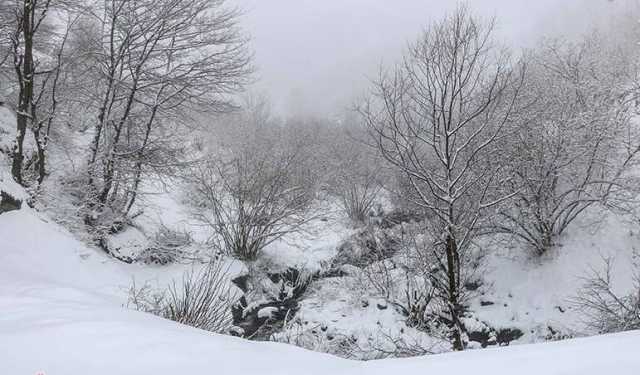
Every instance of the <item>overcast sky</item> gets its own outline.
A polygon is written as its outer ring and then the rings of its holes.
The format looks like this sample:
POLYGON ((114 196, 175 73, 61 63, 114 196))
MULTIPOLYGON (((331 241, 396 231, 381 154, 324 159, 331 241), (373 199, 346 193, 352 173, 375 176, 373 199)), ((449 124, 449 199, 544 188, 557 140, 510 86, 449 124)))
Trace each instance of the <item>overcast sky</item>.
MULTIPOLYGON (((429 21, 442 16, 457 4, 452 0, 233 0, 246 11, 241 24, 251 37, 259 81, 253 90, 269 97, 277 113, 284 115, 306 113, 330 115, 351 102, 362 90, 381 64, 397 61, 408 41, 416 38, 429 21)), ((589 22, 607 20, 617 8, 628 7, 636 0, 471 0, 467 2, 476 13, 485 16, 496 16, 498 23, 498 38, 515 47, 530 46, 542 36, 564 33, 575 35, 587 29, 589 22)))

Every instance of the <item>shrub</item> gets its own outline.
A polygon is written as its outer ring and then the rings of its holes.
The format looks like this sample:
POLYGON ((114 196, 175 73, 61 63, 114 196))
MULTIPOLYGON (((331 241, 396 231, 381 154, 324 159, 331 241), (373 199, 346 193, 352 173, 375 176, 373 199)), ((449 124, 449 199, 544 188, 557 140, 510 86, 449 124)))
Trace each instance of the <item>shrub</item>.
POLYGON ((290 233, 299 232, 314 216, 309 214, 310 198, 307 189, 300 185, 291 173, 299 156, 297 152, 288 150, 262 152, 246 149, 241 149, 217 160, 210 160, 202 165, 192 178, 197 207, 194 216, 213 230, 212 243, 221 251, 242 260, 254 261, 264 247, 290 233))
POLYGON ((572 301, 576 308, 584 314, 584 320, 586 327, 599 333, 610 333, 640 329, 640 279, 636 276, 633 292, 625 295, 618 294, 614 290, 612 280, 612 258, 604 258, 604 271, 592 269, 585 279, 585 283, 576 296, 572 301))
POLYGON ((186 272, 180 282, 173 281, 166 290, 157 292, 152 290, 147 284, 138 290, 134 284, 130 291, 129 304, 138 310, 148 312, 183 324, 217 333, 228 333, 232 325, 232 320, 230 307, 235 297, 230 288, 228 274, 228 267, 219 261, 209 263, 203 270, 186 272))
POLYGON ((187 248, 193 243, 193 239, 190 233, 185 231, 179 231, 162 226, 156 234, 150 246, 145 249, 136 257, 136 261, 140 261, 149 264, 159 264, 164 265, 176 262, 182 260, 185 256, 187 248))

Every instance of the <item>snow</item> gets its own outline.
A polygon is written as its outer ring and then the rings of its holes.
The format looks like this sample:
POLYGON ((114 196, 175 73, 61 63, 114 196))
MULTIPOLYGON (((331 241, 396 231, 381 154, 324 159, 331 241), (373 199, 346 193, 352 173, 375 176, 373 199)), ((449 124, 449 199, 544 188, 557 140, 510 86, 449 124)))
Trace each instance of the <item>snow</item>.
POLYGON ((367 362, 365 374, 386 374, 390 373, 403 374, 472 374, 562 375, 596 375, 608 373, 637 374, 640 369, 640 358, 636 355, 639 336, 638 331, 621 334, 535 345, 525 345, 494 349, 474 350, 461 353, 451 353, 428 357, 419 358, 386 360, 378 362, 367 362))
POLYGON ((273 314, 277 312, 279 310, 275 307, 266 307, 259 310, 257 316, 258 314, 258 318, 269 318, 273 316, 273 314))
POLYGON ((613 265, 617 278, 613 281, 621 293, 627 293, 632 286, 633 276, 632 262, 637 234, 636 224, 628 222, 622 217, 616 217, 593 209, 563 237, 559 246, 541 258, 535 258, 523 250, 505 248, 501 251, 491 252, 487 260, 487 270, 484 278, 488 291, 471 305, 476 317, 497 327, 517 327, 525 331, 525 336, 518 342, 536 342, 549 333, 549 327, 567 334, 576 335, 584 330, 580 314, 570 302, 584 282, 584 278, 590 270, 602 270, 604 257, 613 257, 613 265), (479 301, 491 301, 493 305, 481 306, 479 301), (595 218, 602 218, 598 222, 594 223, 595 218))
POLYGON ((455 353, 420 358, 363 362, 350 361, 281 344, 252 342, 202 331, 153 316, 124 308, 122 287, 139 268, 118 263, 83 245, 64 230, 32 210, 27 208, 0 215, 0 312, 0 373, 10 375, 43 373, 68 375, 83 374, 106 375, 147 374, 164 375, 209 373, 232 374, 378 374, 401 373, 461 374, 472 372, 476 374, 558 375, 563 374, 600 375, 606 371, 621 374, 637 374, 640 369, 640 358, 637 354, 640 332, 635 332, 554 343, 455 353))

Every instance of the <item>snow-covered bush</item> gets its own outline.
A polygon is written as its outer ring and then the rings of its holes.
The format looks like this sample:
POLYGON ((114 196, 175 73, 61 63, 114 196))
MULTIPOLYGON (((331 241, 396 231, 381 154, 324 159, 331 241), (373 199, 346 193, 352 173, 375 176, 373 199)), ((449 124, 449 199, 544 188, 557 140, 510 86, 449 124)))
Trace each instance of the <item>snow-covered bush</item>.
POLYGON ((627 48, 620 48, 599 34, 574 44, 555 41, 546 42, 527 56, 528 64, 523 96, 530 105, 522 111, 511 134, 515 134, 506 147, 512 166, 504 185, 506 190, 518 192, 500 211, 498 230, 511 235, 541 255, 557 244, 558 239, 575 219, 581 216, 589 207, 609 200, 614 192, 626 190, 625 173, 636 162, 640 141, 637 129, 630 121, 632 114, 631 101, 623 99, 635 74, 624 61, 626 57, 619 54, 627 48))
POLYGON ((270 341, 289 344, 304 348, 313 351, 332 354, 343 358, 360 359, 364 359, 359 355, 361 351, 358 346, 357 340, 354 336, 346 335, 330 330, 327 327, 320 324, 310 324, 299 317, 296 317, 284 323, 282 330, 273 334, 269 337, 270 341))
POLYGON ((445 272, 441 263, 442 256, 438 247, 434 245, 434 241, 424 230, 425 222, 409 224, 403 224, 397 239, 397 252, 393 257, 372 263, 362 270, 361 277, 363 288, 372 294, 385 299, 406 317, 405 324, 410 327, 426 333, 433 337, 445 340, 451 339, 452 333, 456 326, 455 319, 460 319, 458 324, 463 331, 461 339, 466 340, 465 335, 466 329, 464 322, 470 300, 479 292, 476 288, 468 288, 467 285, 476 285, 481 284, 479 273, 482 265, 482 258, 477 249, 469 248, 463 258, 464 262, 460 264, 459 282, 461 286, 458 291, 459 311, 452 312, 451 307, 447 299, 449 275, 445 272))
POLYGON ((390 258, 398 251, 399 245, 399 239, 392 229, 383 229, 376 226, 370 225, 360 229, 355 233, 344 241, 338 248, 338 253, 332 260, 334 267, 348 264, 360 267, 365 267, 375 262, 390 258))
POLYGON ((137 255, 136 260, 149 264, 159 264, 164 265, 176 262, 182 260, 188 247, 193 243, 193 238, 189 232, 176 230, 162 226, 155 235, 150 245, 137 255))
POLYGON ((163 311, 165 304, 165 299, 166 291, 153 288, 148 282, 139 287, 134 280, 128 291, 128 296, 127 307, 140 311, 160 316, 163 316, 163 311))
MULTIPOLYGON (((605 258, 603 270, 592 269, 585 278, 585 283, 573 299, 573 303, 584 316, 584 321, 588 329, 592 330, 600 334, 640 329, 640 277, 635 276, 633 290, 627 294, 622 294, 615 290, 613 283, 614 270, 612 264, 612 258, 605 258)), ((640 271, 640 267, 636 263, 635 267, 636 271, 640 271)))
POLYGON ((146 285, 139 289, 133 286, 130 291, 129 304, 139 310, 152 313, 177 322, 183 324, 218 333, 228 333, 232 325, 232 318, 230 308, 235 299, 235 295, 231 288, 228 275, 228 267, 222 261, 215 261, 210 263, 203 269, 199 271, 189 271, 184 274, 182 280, 174 280, 166 290, 155 291, 146 285))
POLYGON ((164 317, 180 323, 218 333, 226 333, 230 329, 232 321, 230 307, 233 301, 233 294, 230 289, 228 274, 228 268, 220 261, 210 263, 204 270, 197 272, 189 272, 185 274, 181 283, 175 282, 169 287, 163 312, 164 317))

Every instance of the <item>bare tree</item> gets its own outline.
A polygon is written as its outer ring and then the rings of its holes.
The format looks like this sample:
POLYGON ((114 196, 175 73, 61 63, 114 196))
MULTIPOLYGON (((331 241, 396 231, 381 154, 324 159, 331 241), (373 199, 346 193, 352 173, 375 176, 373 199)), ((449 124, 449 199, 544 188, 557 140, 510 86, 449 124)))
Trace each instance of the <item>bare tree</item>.
POLYGON ((592 36, 577 44, 550 41, 528 55, 529 67, 525 93, 530 105, 516 123, 517 135, 511 144, 512 178, 506 186, 519 192, 512 204, 502 209, 498 230, 513 235, 533 248, 538 254, 542 254, 555 245, 558 237, 563 234, 569 225, 587 209, 596 203, 605 203, 612 193, 625 187, 625 171, 634 164, 639 148, 638 135, 630 123, 631 107, 625 92, 632 79, 630 67, 620 61, 617 50, 609 46, 598 36, 592 36))
POLYGON ((11 150, 12 164, 12 174, 17 183, 24 184, 24 169, 34 165, 38 184, 41 184, 46 174, 45 170, 46 146, 52 122, 56 114, 58 98, 56 93, 63 61, 63 52, 68 33, 68 27, 53 27, 48 22, 51 13, 57 13, 61 18, 70 13, 69 1, 56 2, 36 0, 38 1, 16 1, 9 5, 7 0, 8 9, 12 14, 11 18, 3 11, 0 20, 3 34, 8 33, 9 48, 3 47, 0 63, 9 64, 12 72, 10 81, 16 85, 16 108, 17 126, 16 139, 11 150), (25 164, 24 142, 28 130, 32 131, 37 149, 36 154, 25 164))
POLYGON ((195 0, 131 1, 115 0, 97 4, 83 24, 85 32, 76 39, 89 53, 84 61, 87 73, 85 79, 92 79, 96 84, 81 92, 95 118, 87 165, 88 182, 86 223, 93 226, 110 226, 109 222, 125 220, 135 201, 145 173, 167 173, 178 165, 180 154, 180 140, 176 138, 180 130, 195 124, 198 118, 191 113, 215 113, 229 109, 231 105, 230 95, 242 89, 247 80, 250 70, 246 41, 237 27, 238 10, 227 6, 224 0, 195 0))
POLYGON ((493 22, 485 23, 472 16, 466 8, 459 8, 455 13, 430 26, 416 43, 411 46, 402 64, 392 72, 381 75, 374 88, 373 97, 360 109, 382 156, 406 177, 416 195, 415 204, 428 211, 433 215, 426 228, 430 233, 432 244, 428 249, 441 274, 435 286, 441 292, 435 296, 445 301, 451 323, 453 348, 457 350, 464 350, 463 336, 465 329, 461 318, 463 311, 461 296, 461 268, 469 254, 479 223, 489 209, 509 198, 510 194, 498 195, 496 186, 501 183, 499 169, 495 158, 503 130, 514 114, 522 78, 514 70, 507 55, 492 44, 493 22))

